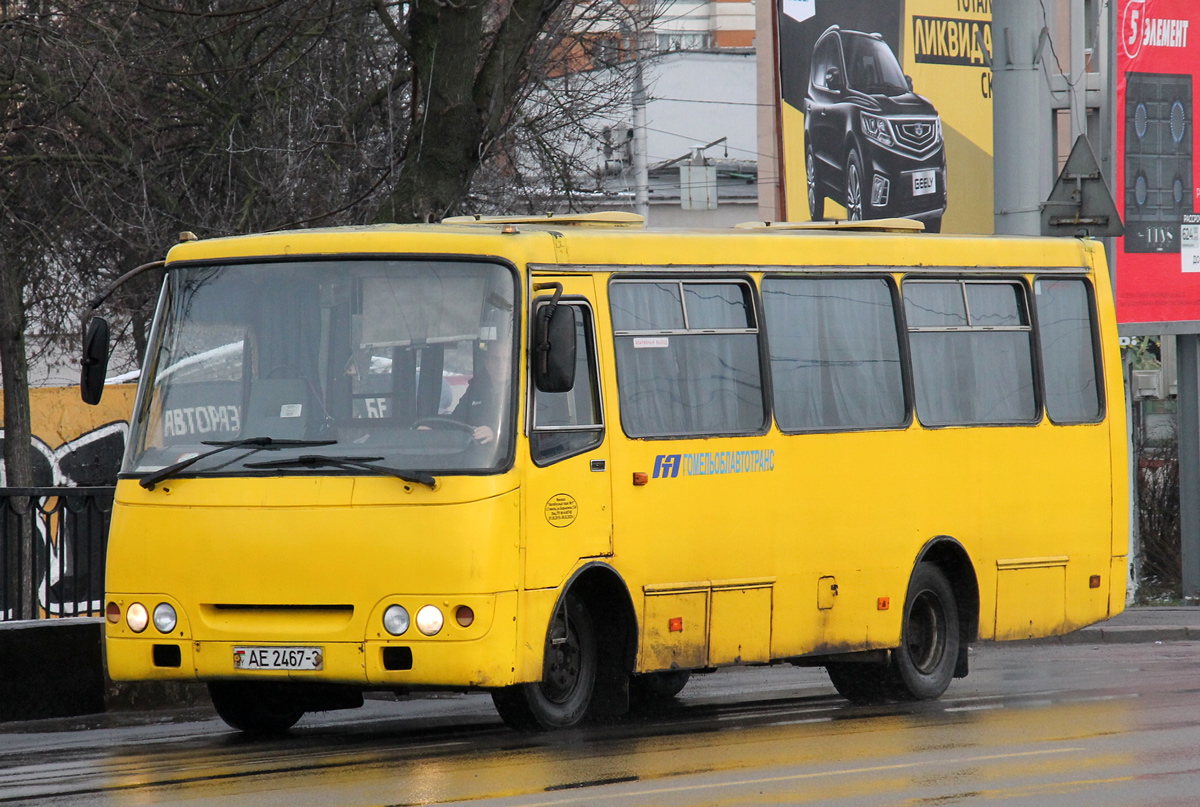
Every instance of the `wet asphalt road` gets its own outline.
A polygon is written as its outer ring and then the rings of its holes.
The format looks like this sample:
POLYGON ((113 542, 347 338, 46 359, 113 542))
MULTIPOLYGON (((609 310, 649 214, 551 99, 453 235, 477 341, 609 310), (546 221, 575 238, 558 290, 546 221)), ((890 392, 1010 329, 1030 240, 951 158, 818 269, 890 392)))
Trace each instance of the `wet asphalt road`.
POLYGON ((0 802, 43 805, 387 805, 434 804, 467 800, 479 805, 724 805, 745 804, 882 805, 1200 805, 1200 641, 1123 645, 985 645, 972 650, 972 676, 955 682, 939 702, 853 707, 836 695, 822 671, 787 667, 725 671, 695 678, 668 710, 612 724, 547 735, 519 735, 501 725, 486 695, 458 695, 406 701, 370 700, 364 709, 306 717, 286 739, 252 742, 229 730, 205 708, 0 726, 0 802))

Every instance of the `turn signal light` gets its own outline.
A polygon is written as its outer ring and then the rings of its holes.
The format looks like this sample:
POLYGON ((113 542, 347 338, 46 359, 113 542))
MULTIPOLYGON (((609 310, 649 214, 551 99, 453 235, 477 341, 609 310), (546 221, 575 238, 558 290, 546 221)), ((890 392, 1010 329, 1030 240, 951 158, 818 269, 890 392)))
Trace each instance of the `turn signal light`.
POLYGON ((455 612, 455 618, 458 625, 464 628, 469 627, 474 622, 474 614, 472 609, 468 606, 464 605, 459 605, 455 612))
POLYGON ((119 622, 121 613, 121 607, 115 602, 111 601, 107 603, 106 612, 106 618, 109 623, 116 624, 119 622))
POLYGON ((1101 575, 1093 575, 1090 577, 1089 584, 1090 588, 1096 589, 1101 587, 1101 575))

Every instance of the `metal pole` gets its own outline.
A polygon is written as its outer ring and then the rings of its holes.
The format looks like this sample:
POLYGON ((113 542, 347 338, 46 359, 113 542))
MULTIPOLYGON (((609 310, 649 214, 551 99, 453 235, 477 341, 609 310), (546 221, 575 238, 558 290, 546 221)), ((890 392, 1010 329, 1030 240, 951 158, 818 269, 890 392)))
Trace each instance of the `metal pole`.
POLYGON ((1007 0, 993 5, 993 83, 995 190, 995 229, 997 233, 1035 235, 1040 233, 1040 203, 1048 197, 1055 176, 1051 130, 1050 98, 1041 62, 1048 51, 1043 33, 1042 14, 1037 0, 1007 0))
POLYGON ((641 54, 640 29, 635 20, 634 35, 634 85, 632 98, 633 120, 633 155, 635 198, 635 212, 649 221, 646 113, 646 101, 641 54))
POLYGON ((1070 61, 1068 83, 1070 90, 1071 142, 1075 142, 1079 136, 1087 133, 1086 89, 1087 85, 1085 52, 1086 30, 1085 3, 1077 1, 1069 4, 1070 10, 1070 61))
POLYGON ((1180 532, 1182 561, 1183 595, 1186 600, 1200 598, 1200 335, 1190 334, 1177 336, 1178 378, 1178 431, 1180 499, 1180 532))

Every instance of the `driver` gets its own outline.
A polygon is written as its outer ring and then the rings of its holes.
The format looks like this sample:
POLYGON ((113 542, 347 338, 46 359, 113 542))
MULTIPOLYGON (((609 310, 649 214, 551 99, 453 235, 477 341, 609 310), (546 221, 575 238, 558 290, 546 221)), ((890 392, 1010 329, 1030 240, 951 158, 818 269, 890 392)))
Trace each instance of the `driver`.
POLYGON ((511 361, 510 341, 506 329, 497 329, 499 338, 491 341, 479 341, 475 353, 475 372, 466 389, 449 416, 474 426, 473 437, 480 444, 487 445, 495 441, 503 407, 511 361))

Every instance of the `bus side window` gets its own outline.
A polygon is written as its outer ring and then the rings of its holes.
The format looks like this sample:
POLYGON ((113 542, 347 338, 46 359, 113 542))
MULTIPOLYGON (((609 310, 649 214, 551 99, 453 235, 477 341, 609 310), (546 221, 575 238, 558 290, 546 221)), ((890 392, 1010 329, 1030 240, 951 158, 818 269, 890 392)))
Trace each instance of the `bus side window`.
POLYGON ((533 419, 530 437, 532 459, 537 465, 544 466, 590 450, 600 445, 603 440, 604 429, 599 394, 598 363, 596 359, 595 341, 591 310, 581 303, 563 301, 559 309, 570 311, 574 316, 576 331, 576 367, 574 388, 566 392, 552 393, 533 390, 533 419))
POLYGON ((624 279, 611 282, 610 293, 622 425, 626 434, 633 438, 702 435, 752 434, 766 427, 767 413, 759 348, 759 333, 751 285, 743 280, 642 280, 624 279))
POLYGON ((904 426, 909 416, 905 398, 899 336, 891 286, 886 278, 768 277, 762 283, 764 318, 768 328, 776 419, 782 431, 894 428, 904 426))
POLYGON ((1040 418, 1035 392, 1031 332, 1024 287, 1012 281, 970 280, 919 280, 905 280, 903 290, 916 393, 917 415, 925 426, 1034 423, 1040 418))
POLYGON ((1043 278, 1035 281, 1035 294, 1047 411, 1051 420, 1057 424, 1096 422, 1103 414, 1097 359, 1095 322, 1087 282, 1076 278, 1043 278))

